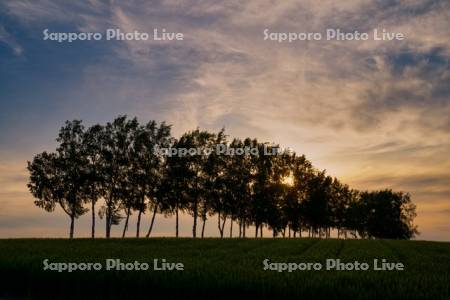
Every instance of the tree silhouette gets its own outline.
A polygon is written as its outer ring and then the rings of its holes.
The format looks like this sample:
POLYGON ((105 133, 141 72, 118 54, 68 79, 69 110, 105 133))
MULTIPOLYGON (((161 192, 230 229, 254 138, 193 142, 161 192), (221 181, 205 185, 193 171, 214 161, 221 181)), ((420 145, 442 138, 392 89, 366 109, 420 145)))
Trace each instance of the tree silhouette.
POLYGON ((104 132, 103 126, 97 124, 89 128, 84 132, 82 146, 83 147, 82 154, 86 160, 86 179, 83 186, 84 192, 86 196, 86 200, 91 203, 91 216, 92 220, 91 229, 91 237, 95 238, 96 213, 95 206, 102 193, 101 187, 102 183, 101 182, 102 178, 100 170, 101 168, 101 143, 104 132))
POLYGON ((362 192, 360 196, 360 208, 364 215, 362 227, 365 236, 377 238, 402 239, 408 239, 414 236, 417 232, 416 227, 412 226, 411 219, 415 217, 415 207, 411 202, 409 194, 401 192, 393 192, 391 189, 371 192, 362 192))
MULTIPOLYGON (((164 206, 163 210, 166 215, 175 215, 175 236, 179 238, 179 213, 185 211, 187 207, 188 198, 184 188, 188 186, 188 180, 185 174, 186 167, 184 159, 185 158, 175 155, 173 156, 168 156, 165 160, 165 164, 163 165, 161 186, 159 190, 159 197, 164 206)), ((176 150, 179 144, 180 145, 178 140, 173 140, 172 145, 176 150)))
POLYGON ((223 151, 219 147, 227 144, 224 129, 222 129, 214 138, 212 146, 213 150, 206 161, 204 170, 206 178, 205 185, 205 189, 206 193, 205 198, 204 207, 202 211, 203 224, 202 229, 202 238, 204 234, 204 229, 206 221, 207 209, 209 210, 210 214, 218 214, 218 226, 220 237, 223 238, 224 234, 224 229, 227 216, 230 212, 231 198, 233 197, 231 194, 231 187, 227 181, 227 171, 229 167, 231 156, 223 155, 218 151, 223 151))
POLYGON ((119 224, 122 217, 120 213, 124 206, 120 201, 125 197, 130 196, 129 179, 128 177, 130 165, 129 161, 130 157, 130 148, 132 144, 133 131, 137 128, 138 124, 136 119, 128 120, 126 116, 118 116, 112 123, 108 123, 105 127, 105 133, 101 143, 102 153, 102 177, 103 175, 102 186, 103 196, 105 200, 105 204, 100 212, 100 216, 105 218, 106 238, 109 238, 111 234, 111 226, 119 224))
POLYGON ((206 202, 207 193, 205 189, 205 183, 207 179, 204 168, 209 155, 208 150, 212 148, 214 140, 214 134, 196 129, 196 130, 186 133, 179 139, 177 146, 181 149, 196 149, 196 154, 188 153, 182 156, 179 161, 182 173, 185 179, 182 181, 184 190, 182 195, 184 196, 188 207, 188 211, 193 217, 193 226, 192 231, 194 239, 197 235, 197 225, 199 213, 201 209, 206 207, 205 200, 206 202))
POLYGON ((83 203, 86 198, 84 191, 83 186, 86 181, 86 160, 82 153, 83 149, 82 145, 84 128, 79 120, 75 120, 71 122, 67 121, 64 127, 61 128, 58 138, 59 146, 56 153, 50 153, 44 152, 36 156, 31 163, 28 161, 28 169, 30 173, 30 181, 28 185, 31 192, 38 200, 34 201, 36 205, 48 211, 54 211, 56 202, 70 218, 70 228, 69 237, 73 239, 74 231, 75 219, 84 214, 88 210, 83 207, 83 203))
MULTIPOLYGON (((252 213, 251 206, 253 194, 253 182, 254 172, 252 154, 246 153, 243 155, 232 155, 230 164, 227 166, 226 173, 226 181, 229 187, 228 187, 232 195, 231 209, 239 223, 240 232, 239 236, 246 238, 246 230, 252 221, 252 213)), ((254 147, 254 140, 247 138, 243 141, 236 139, 233 140, 230 145, 230 149, 235 151, 231 153, 236 153, 237 149, 242 149, 254 147)))
POLYGON ((302 155, 298 155, 292 151, 274 151, 278 146, 249 138, 228 140, 224 130, 214 133, 198 129, 185 133, 178 139, 171 137, 171 126, 153 121, 140 125, 136 118, 129 119, 125 116, 120 116, 105 125, 94 125, 85 130, 80 120, 69 121, 62 127, 57 138, 58 146, 55 153, 44 152, 35 156, 28 166, 30 177, 28 188, 35 198, 35 205, 51 212, 58 204, 70 219, 70 238, 74 235, 75 220, 89 210, 83 204, 90 204, 92 222, 91 237, 95 237, 95 217, 96 203, 103 199, 103 204, 97 214, 105 219, 106 237, 111 237, 111 228, 125 218, 122 237, 126 235, 132 213, 137 212, 136 237, 140 237, 141 217, 148 209, 151 213, 150 224, 146 237, 151 236, 157 212, 167 216, 175 215, 175 237, 179 236, 179 212, 189 213, 193 218, 192 237, 197 237, 198 218, 202 220, 200 237, 204 237, 207 218, 216 215, 219 234, 223 239, 226 222, 230 219, 230 238, 234 222, 239 224, 239 237, 246 237, 246 229, 252 224, 255 228, 255 237, 263 237, 263 227, 267 226, 274 236, 301 237, 303 231, 308 231, 310 237, 330 237, 333 230, 337 232, 337 237, 370 238, 385 238, 410 239, 419 233, 413 222, 416 216, 415 207, 407 193, 385 190, 360 192, 317 169, 302 155))
MULTIPOLYGON (((133 153, 133 157, 136 167, 135 173, 139 173, 138 180, 138 184, 141 188, 143 194, 142 201, 146 197, 149 199, 148 207, 153 208, 153 213, 150 226, 146 236, 149 237, 152 231, 155 218, 158 208, 163 214, 166 209, 162 199, 164 194, 161 192, 164 174, 164 157, 156 152, 154 148, 169 148, 172 142, 170 134, 170 126, 163 123, 158 127, 155 121, 149 121, 142 130, 133 153)), ((139 212, 137 230, 137 237, 139 237, 140 217, 141 213, 145 211, 145 203, 141 201, 139 207, 139 212)))

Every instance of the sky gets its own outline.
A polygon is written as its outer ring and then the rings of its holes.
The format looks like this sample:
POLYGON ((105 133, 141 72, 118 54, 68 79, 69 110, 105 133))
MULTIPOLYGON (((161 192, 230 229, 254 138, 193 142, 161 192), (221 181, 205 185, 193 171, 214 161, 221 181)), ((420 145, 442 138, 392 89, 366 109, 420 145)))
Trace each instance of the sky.
MULTIPOLYGON (((106 122, 121 114, 138 117, 141 122, 152 120, 173 124, 173 134, 177 137, 186 131, 198 127, 218 132, 224 126, 229 135, 235 137, 253 137, 292 148, 312 161, 315 166, 355 188, 365 190, 390 188, 409 192, 417 208, 418 240, 450 240, 450 2, 445 0, 329 1, 258 0, 246 1, 204 1, 182 0, 142 1, 48 1, 6 0, 0 2, 0 238, 67 236, 69 220, 60 210, 50 214, 36 207, 26 186, 28 179, 26 164, 38 152, 55 150, 57 133, 65 120, 80 119, 87 125, 106 122), (105 32, 108 28, 152 33, 154 28, 183 33, 183 41, 105 41, 75 41, 71 43, 43 40, 43 30, 54 32, 105 32), (405 34, 405 40, 336 41, 332 40, 281 42, 264 39, 264 30, 271 32, 324 32, 330 28, 338 28, 345 32, 371 32, 376 29, 405 34)), ((154 235, 174 235, 174 220, 158 216, 154 235)), ((90 232, 89 214, 80 218, 76 228, 75 236, 88 236, 90 232)), ((191 216, 182 216, 182 235, 190 235, 191 216)), ((208 236, 217 235, 216 220, 209 220, 206 231, 208 236)), ((113 230, 120 234, 121 226, 113 230)))

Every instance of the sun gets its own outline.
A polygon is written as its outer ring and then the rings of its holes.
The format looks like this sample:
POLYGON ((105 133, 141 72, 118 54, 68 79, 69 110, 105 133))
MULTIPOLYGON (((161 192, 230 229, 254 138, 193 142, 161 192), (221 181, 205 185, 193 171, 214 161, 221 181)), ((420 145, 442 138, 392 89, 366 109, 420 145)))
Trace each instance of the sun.
POLYGON ((294 178, 292 174, 289 174, 289 175, 282 178, 281 181, 284 185, 291 186, 295 185, 294 184, 294 178))

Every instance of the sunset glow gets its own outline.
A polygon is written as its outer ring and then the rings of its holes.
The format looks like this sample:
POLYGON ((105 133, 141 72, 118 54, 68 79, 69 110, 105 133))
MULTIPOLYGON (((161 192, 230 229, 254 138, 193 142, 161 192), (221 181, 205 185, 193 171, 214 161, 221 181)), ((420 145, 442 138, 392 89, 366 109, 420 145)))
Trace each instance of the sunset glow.
MULTIPOLYGON (((59 209, 50 214, 35 206, 27 187, 28 180, 27 163, 38 152, 55 150, 58 131, 66 120, 81 119, 86 126, 109 121, 118 115, 137 116, 142 123, 152 120, 173 124, 172 133, 176 137, 189 130, 199 128, 217 132, 223 127, 231 137, 251 137, 289 147, 312 162, 314 166, 355 189, 370 190, 389 188, 409 193, 417 208, 418 239, 450 241, 450 7, 449 1, 422 1, 405 0, 384 4, 379 1, 339 1, 339 15, 336 1, 179 1, 171 0, 148 3, 144 1, 89 1, 85 2, 16 0, 0 2, 0 238, 66 236, 68 220, 59 209), (264 32, 325 32, 329 28, 372 33, 375 28, 380 39, 354 40, 298 40, 290 42, 264 39, 264 32), (152 37, 156 27, 158 39, 138 40, 96 39, 64 42, 44 38, 43 32, 105 32, 109 27, 125 32, 149 32, 152 37), (394 39, 394 33, 402 33, 405 39, 394 39)), ((174 219, 158 215, 155 236, 173 236, 174 219)), ((90 219, 87 214, 78 221, 76 236, 90 236, 90 219)), ((205 227, 208 236, 218 236, 215 221, 205 227)), ((182 215, 181 223, 192 224, 192 216, 182 215)), ((287 176, 282 183, 293 185, 293 176, 287 176)), ((145 227, 151 221, 149 212, 144 217, 145 227)), ((185 226, 180 235, 189 235, 189 226, 185 226)), ((99 219, 99 236, 104 228, 99 219)))

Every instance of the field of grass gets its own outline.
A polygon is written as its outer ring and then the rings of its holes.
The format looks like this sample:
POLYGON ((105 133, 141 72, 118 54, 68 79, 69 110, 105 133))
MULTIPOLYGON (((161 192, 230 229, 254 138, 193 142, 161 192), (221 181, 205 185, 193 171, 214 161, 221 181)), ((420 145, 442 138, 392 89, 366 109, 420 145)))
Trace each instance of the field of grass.
POLYGON ((67 240, 61 239, 26 239, 0 240, 0 297, 75 299, 95 298, 106 299, 158 298, 162 293, 167 298, 221 299, 240 296, 263 299, 280 299, 284 298, 303 299, 450 299, 450 243, 413 241, 368 240, 270 239, 187 239, 155 238, 151 239, 98 239, 94 240, 86 239, 67 240), (267 257, 273 262, 324 262, 329 258, 339 258, 345 262, 369 262, 372 270, 373 259, 386 259, 391 262, 402 262, 405 266, 405 271, 296 271, 289 273, 263 270, 263 261, 267 257), (184 263, 184 271, 104 271, 76 271, 71 273, 43 270, 43 260, 48 258, 50 262, 99 262, 105 265, 106 258, 117 258, 124 262, 148 262, 152 266, 155 258, 184 263))

